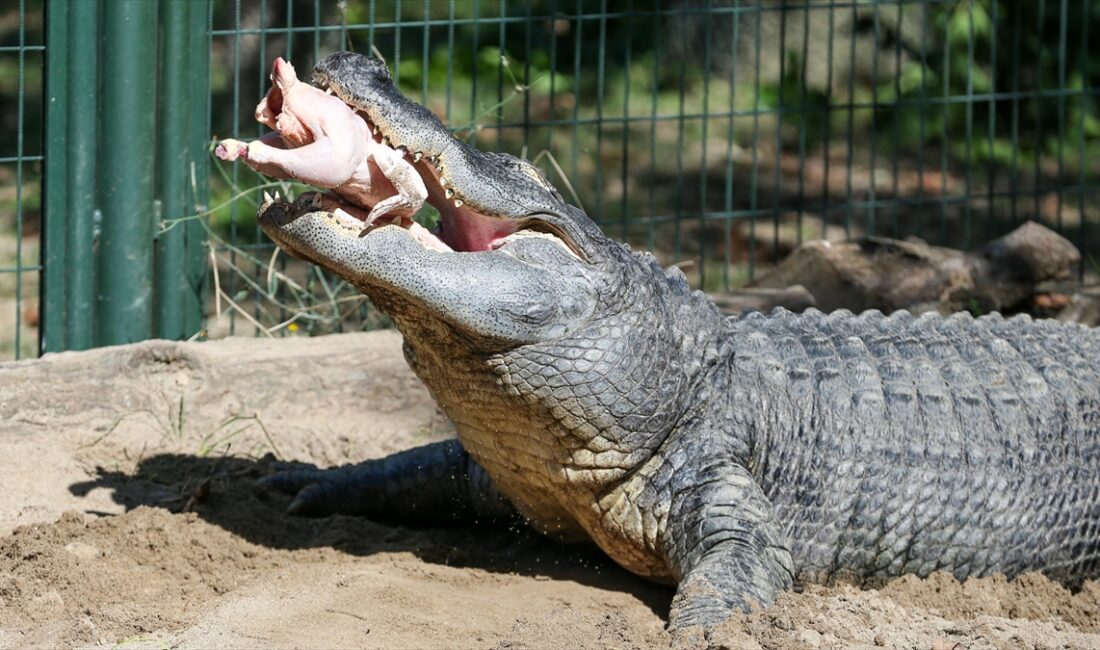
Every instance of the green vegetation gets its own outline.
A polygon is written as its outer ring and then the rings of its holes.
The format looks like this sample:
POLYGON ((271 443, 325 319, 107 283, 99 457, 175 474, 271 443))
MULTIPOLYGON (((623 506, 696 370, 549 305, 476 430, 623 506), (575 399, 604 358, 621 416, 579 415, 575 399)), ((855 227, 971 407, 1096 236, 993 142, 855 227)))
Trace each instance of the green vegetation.
POLYGON ((1100 153, 1100 109, 1095 92, 1086 91, 1100 86, 1100 59, 1092 55, 1087 38, 1089 28, 1094 36, 1100 24, 1100 1, 1088 0, 1062 12, 1060 3, 975 0, 930 7, 925 17, 934 38, 918 51, 908 48, 914 59, 904 65, 897 79, 876 87, 876 101, 888 105, 878 113, 884 128, 898 127, 902 148, 919 149, 923 132, 931 141, 947 145, 952 155, 960 160, 970 156, 986 164, 1033 166, 1040 156, 1056 157, 1064 173, 1074 173, 1100 153), (901 102, 918 107, 891 111, 891 105, 901 102), (947 105, 937 101, 942 97, 958 98, 947 105))

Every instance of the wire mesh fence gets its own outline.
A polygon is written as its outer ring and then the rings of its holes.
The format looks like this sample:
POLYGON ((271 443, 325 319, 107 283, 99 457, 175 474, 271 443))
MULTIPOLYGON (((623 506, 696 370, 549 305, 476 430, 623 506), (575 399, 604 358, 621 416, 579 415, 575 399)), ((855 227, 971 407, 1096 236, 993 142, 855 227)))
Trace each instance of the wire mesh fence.
MULTIPOLYGON (((1097 29, 1099 3, 958 1, 658 2, 647 1, 413 2, 219 4, 214 7, 212 35, 214 133, 259 136, 250 112, 265 88, 269 59, 284 54, 302 70, 333 49, 374 50, 386 59, 404 93, 440 114, 458 136, 480 147, 529 157, 612 236, 654 251, 666 263, 680 265, 699 288, 716 291, 741 284, 805 239, 877 234, 966 248, 1003 233, 1029 218, 1057 227, 1086 252, 1096 249, 1098 210, 1097 64, 1089 56, 1089 32, 1097 29)), ((249 282, 236 251, 264 251, 269 246, 254 228, 252 203, 239 201, 214 214, 214 228, 224 234, 226 265, 237 271, 222 282, 243 301, 267 271, 255 264, 249 282)), ((340 299, 340 282, 300 271, 297 279, 314 306, 340 299)), ((348 319, 370 312, 333 309, 296 324, 306 328, 359 327, 348 319)), ((214 194, 232 195, 249 181, 240 166, 226 170, 227 183, 214 194)), ((267 314, 254 303, 252 317, 264 323, 285 323, 296 311, 267 314)))
MULTIPOLYGON (((1008 231, 1026 219, 1038 220, 1062 232, 1083 251, 1082 276, 1095 266, 1100 236, 1100 60, 1088 54, 1100 26, 1100 0, 771 1, 767 0, 538 0, 522 3, 488 0, 346 0, 216 0, 209 4, 209 133, 214 137, 257 138, 264 129, 251 117, 276 55, 289 59, 302 74, 328 52, 343 49, 377 53, 386 60, 404 93, 442 116, 459 137, 481 148, 523 155, 538 164, 558 187, 616 238, 655 252, 663 262, 681 266, 695 285, 710 292, 741 285, 806 239, 876 234, 967 248, 1008 231)), ((228 333, 317 333, 384 325, 386 321, 342 281, 276 254, 253 217, 261 189, 301 190, 264 179, 244 167, 213 160, 206 151, 210 188, 208 209, 182 218, 201 222, 210 243, 205 324, 212 337, 228 333)), ((5 74, 5 102, 17 96, 16 130, 6 129, 0 169, 11 171, 15 208, 0 217, 17 251, 0 262, 1 299, 15 291, 13 308, 0 307, 24 347, 35 334, 22 314, 40 268, 28 235, 37 228, 38 121, 22 108, 33 104, 42 55, 39 1, 19 0, 19 29, 5 31, 0 52, 19 78, 14 86, 5 74)))
POLYGON ((42 266, 39 262, 38 246, 42 151, 42 124, 40 105, 44 49, 41 0, 20 0, 2 13, 3 21, 0 25, 0 97, 4 103, 0 115, 0 360, 34 355, 37 348, 37 297, 42 266))

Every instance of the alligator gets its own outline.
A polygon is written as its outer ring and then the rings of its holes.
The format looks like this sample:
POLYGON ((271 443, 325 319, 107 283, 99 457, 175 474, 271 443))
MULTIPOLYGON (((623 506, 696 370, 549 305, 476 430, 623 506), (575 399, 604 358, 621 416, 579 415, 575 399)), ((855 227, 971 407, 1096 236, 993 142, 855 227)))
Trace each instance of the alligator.
POLYGON ((1015 317, 864 312, 749 313, 726 317, 675 268, 662 268, 654 256, 609 239, 585 213, 563 201, 527 163, 499 154, 483 154, 456 139, 432 113, 398 93, 380 61, 340 52, 317 63, 313 83, 346 101, 387 146, 401 147, 425 180, 430 200, 445 216, 437 236, 447 249, 430 248, 399 224, 378 225, 361 237, 362 222, 315 206, 311 197, 265 200, 258 215, 260 226, 279 247, 353 282, 402 332, 405 358, 457 429, 458 438, 336 469, 285 469, 263 482, 296 495, 289 509, 300 514, 343 513, 426 522, 522 519, 542 533, 566 541, 591 540, 620 565, 645 578, 676 585, 668 621, 671 631, 711 630, 734 613, 770 604, 784 589, 843 580, 869 585, 897 575, 949 571, 958 578, 1039 571, 1073 586, 1100 573, 1100 332, 1069 324, 1015 317))

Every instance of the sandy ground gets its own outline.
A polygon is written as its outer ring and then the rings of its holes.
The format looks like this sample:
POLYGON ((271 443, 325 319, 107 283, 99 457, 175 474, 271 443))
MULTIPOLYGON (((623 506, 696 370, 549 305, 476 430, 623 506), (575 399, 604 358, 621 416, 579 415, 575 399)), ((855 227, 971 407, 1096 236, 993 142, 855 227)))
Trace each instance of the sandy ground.
MULTIPOLYGON (((672 591, 629 576, 590 547, 556 545, 528 532, 469 528, 413 528, 346 517, 303 519, 282 514, 289 498, 253 486, 277 458, 333 465, 381 455, 450 435, 450 429, 401 358, 397 333, 380 332, 305 339, 238 339, 192 344, 152 342, 0 365, 0 647, 334 647, 617 648, 668 646, 664 625, 672 591)), ((719 630, 713 640, 730 648, 1100 648, 1100 583, 1093 581, 1074 594, 1036 574, 1010 582, 998 577, 960 583, 937 574, 928 579, 903 578, 874 591, 834 585, 788 594, 767 611, 737 618, 719 630)))

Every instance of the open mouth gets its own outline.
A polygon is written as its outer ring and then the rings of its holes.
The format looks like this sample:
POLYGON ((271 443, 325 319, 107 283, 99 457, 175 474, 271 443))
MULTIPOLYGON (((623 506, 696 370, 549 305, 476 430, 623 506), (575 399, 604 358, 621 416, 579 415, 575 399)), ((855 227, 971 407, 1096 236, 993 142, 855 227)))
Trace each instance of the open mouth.
MULTIPOLYGON (((497 216, 479 211, 446 176, 446 165, 439 155, 413 150, 399 142, 394 142, 391 135, 375 124, 365 112, 348 103, 358 117, 365 122, 375 143, 398 153, 421 176, 428 193, 427 202, 437 210, 440 216, 438 225, 432 231, 407 218, 370 220, 369 216, 373 206, 351 203, 332 191, 307 192, 292 202, 266 195, 260 211, 263 215, 274 205, 279 205, 282 218, 320 211, 331 213, 341 225, 361 236, 367 236, 373 231, 386 226, 396 226, 408 230, 416 240, 429 249, 444 252, 473 252, 497 250, 518 239, 529 237, 539 237, 551 240, 579 259, 586 259, 580 249, 562 228, 539 215, 543 212, 536 210, 529 216, 520 218, 497 216)), ((329 94, 341 98, 326 82, 315 77, 314 84, 329 94)), ((278 114, 281 107, 273 101, 269 108, 278 114)))
POLYGON ((364 237, 383 227, 399 227, 407 230, 413 239, 429 250, 459 253, 498 250, 518 240, 535 237, 551 241, 574 257, 580 258, 563 238, 551 233, 547 226, 533 218, 527 221, 514 223, 505 233, 501 229, 489 231, 489 235, 483 230, 463 231, 457 230, 467 223, 458 218, 451 233, 460 235, 449 240, 465 242, 466 246, 454 246, 442 237, 439 230, 430 230, 410 219, 394 220, 383 219, 367 225, 369 209, 349 203, 331 192, 312 191, 303 193, 295 200, 284 199, 277 191, 273 196, 265 191, 259 215, 280 224, 285 224, 303 215, 316 212, 324 212, 332 215, 336 222, 351 236, 364 237))

